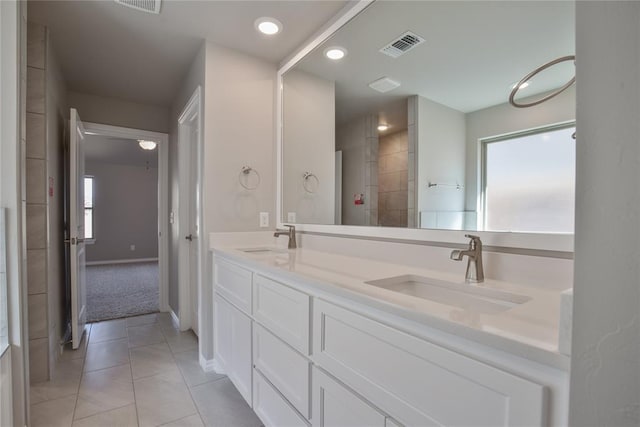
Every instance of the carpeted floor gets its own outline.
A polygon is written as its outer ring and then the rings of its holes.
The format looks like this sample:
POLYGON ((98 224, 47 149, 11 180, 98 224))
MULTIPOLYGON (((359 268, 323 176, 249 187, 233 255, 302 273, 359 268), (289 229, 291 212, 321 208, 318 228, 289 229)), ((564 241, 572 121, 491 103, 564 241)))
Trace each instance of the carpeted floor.
POLYGON ((87 266, 87 321, 92 322, 157 312, 159 300, 159 270, 157 262, 146 262, 144 263, 119 264, 87 266))

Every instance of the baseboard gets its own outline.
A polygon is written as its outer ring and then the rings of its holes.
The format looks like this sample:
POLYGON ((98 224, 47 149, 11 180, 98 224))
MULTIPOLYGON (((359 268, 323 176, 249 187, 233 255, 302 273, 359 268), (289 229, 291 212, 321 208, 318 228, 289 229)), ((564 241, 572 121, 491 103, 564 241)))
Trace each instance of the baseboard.
POLYGON ((173 324, 176 329, 180 329, 180 323, 179 318, 176 314, 171 308, 169 311, 170 312, 173 324))
POLYGON ((131 263, 154 262, 158 262, 158 258, 140 258, 136 259, 128 259, 114 260, 98 261, 94 261, 86 262, 86 266, 104 265, 113 264, 127 264, 131 263))
POLYGON ((213 372, 222 375, 226 375, 225 371, 220 364, 216 359, 206 359, 200 354, 199 359, 201 368, 206 372, 213 372))

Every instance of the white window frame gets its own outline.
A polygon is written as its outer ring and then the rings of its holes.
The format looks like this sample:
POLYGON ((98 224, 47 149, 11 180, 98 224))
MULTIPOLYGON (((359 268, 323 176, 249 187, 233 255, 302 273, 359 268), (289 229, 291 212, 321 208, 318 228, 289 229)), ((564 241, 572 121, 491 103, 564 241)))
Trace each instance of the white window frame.
POLYGON ((91 209, 92 213, 91 217, 92 221, 91 227, 92 235, 90 238, 85 238, 85 244, 94 244, 96 240, 95 219, 95 177, 92 175, 85 175, 83 179, 91 179, 92 183, 92 204, 90 208, 84 207, 84 210, 91 209))
MULTIPOLYGON (((491 232, 497 230, 488 230, 486 222, 486 209, 487 205, 486 200, 487 170, 487 148, 489 144, 497 142, 502 142, 518 138, 575 127, 577 126, 575 120, 546 125, 520 131, 513 132, 491 137, 478 139, 480 152, 478 168, 480 172, 480 182, 478 188, 478 198, 479 202, 478 209, 478 225, 485 231, 491 232)), ((565 234, 563 233, 555 233, 558 234, 565 234)))

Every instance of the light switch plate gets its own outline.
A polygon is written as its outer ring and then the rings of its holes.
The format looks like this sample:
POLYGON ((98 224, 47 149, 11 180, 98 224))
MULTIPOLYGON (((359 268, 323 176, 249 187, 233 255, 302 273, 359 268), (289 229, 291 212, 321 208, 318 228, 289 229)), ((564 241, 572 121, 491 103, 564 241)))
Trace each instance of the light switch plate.
POLYGON ((135 251, 136 247, 133 243, 131 246, 130 244, 130 249, 131 251, 135 251))
POLYGON ((294 212, 288 212, 287 218, 287 222, 294 223, 296 222, 296 213, 294 212))
POLYGON ((269 213, 267 212, 260 212, 260 218, 259 216, 260 222, 260 227, 263 228, 269 227, 269 213))

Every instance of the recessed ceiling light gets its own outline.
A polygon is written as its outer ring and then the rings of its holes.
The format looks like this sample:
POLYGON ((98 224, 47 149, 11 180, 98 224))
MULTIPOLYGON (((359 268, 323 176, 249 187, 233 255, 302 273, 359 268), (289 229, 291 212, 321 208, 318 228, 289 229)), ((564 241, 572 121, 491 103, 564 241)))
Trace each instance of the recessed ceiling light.
POLYGON ((147 150, 153 150, 156 148, 157 144, 156 142, 148 140, 138 140, 139 145, 142 149, 147 150))
POLYGON ((326 49, 325 49, 324 53, 327 58, 334 60, 338 60, 344 58, 347 54, 347 50, 344 48, 336 46, 332 47, 330 47, 326 49))
MULTIPOLYGON (((523 89, 527 88, 530 84, 530 81, 527 81, 523 83, 519 86, 519 89, 523 89)), ((511 89, 515 89, 518 84, 518 82, 511 84, 511 89)))
POLYGON ((382 132, 388 130, 389 128, 390 127, 386 124, 379 124, 377 128, 378 130, 382 132))
POLYGON ((274 35, 280 32, 282 28, 282 25, 277 19, 268 17, 261 17, 255 21, 255 28, 262 33, 266 35, 274 35))

